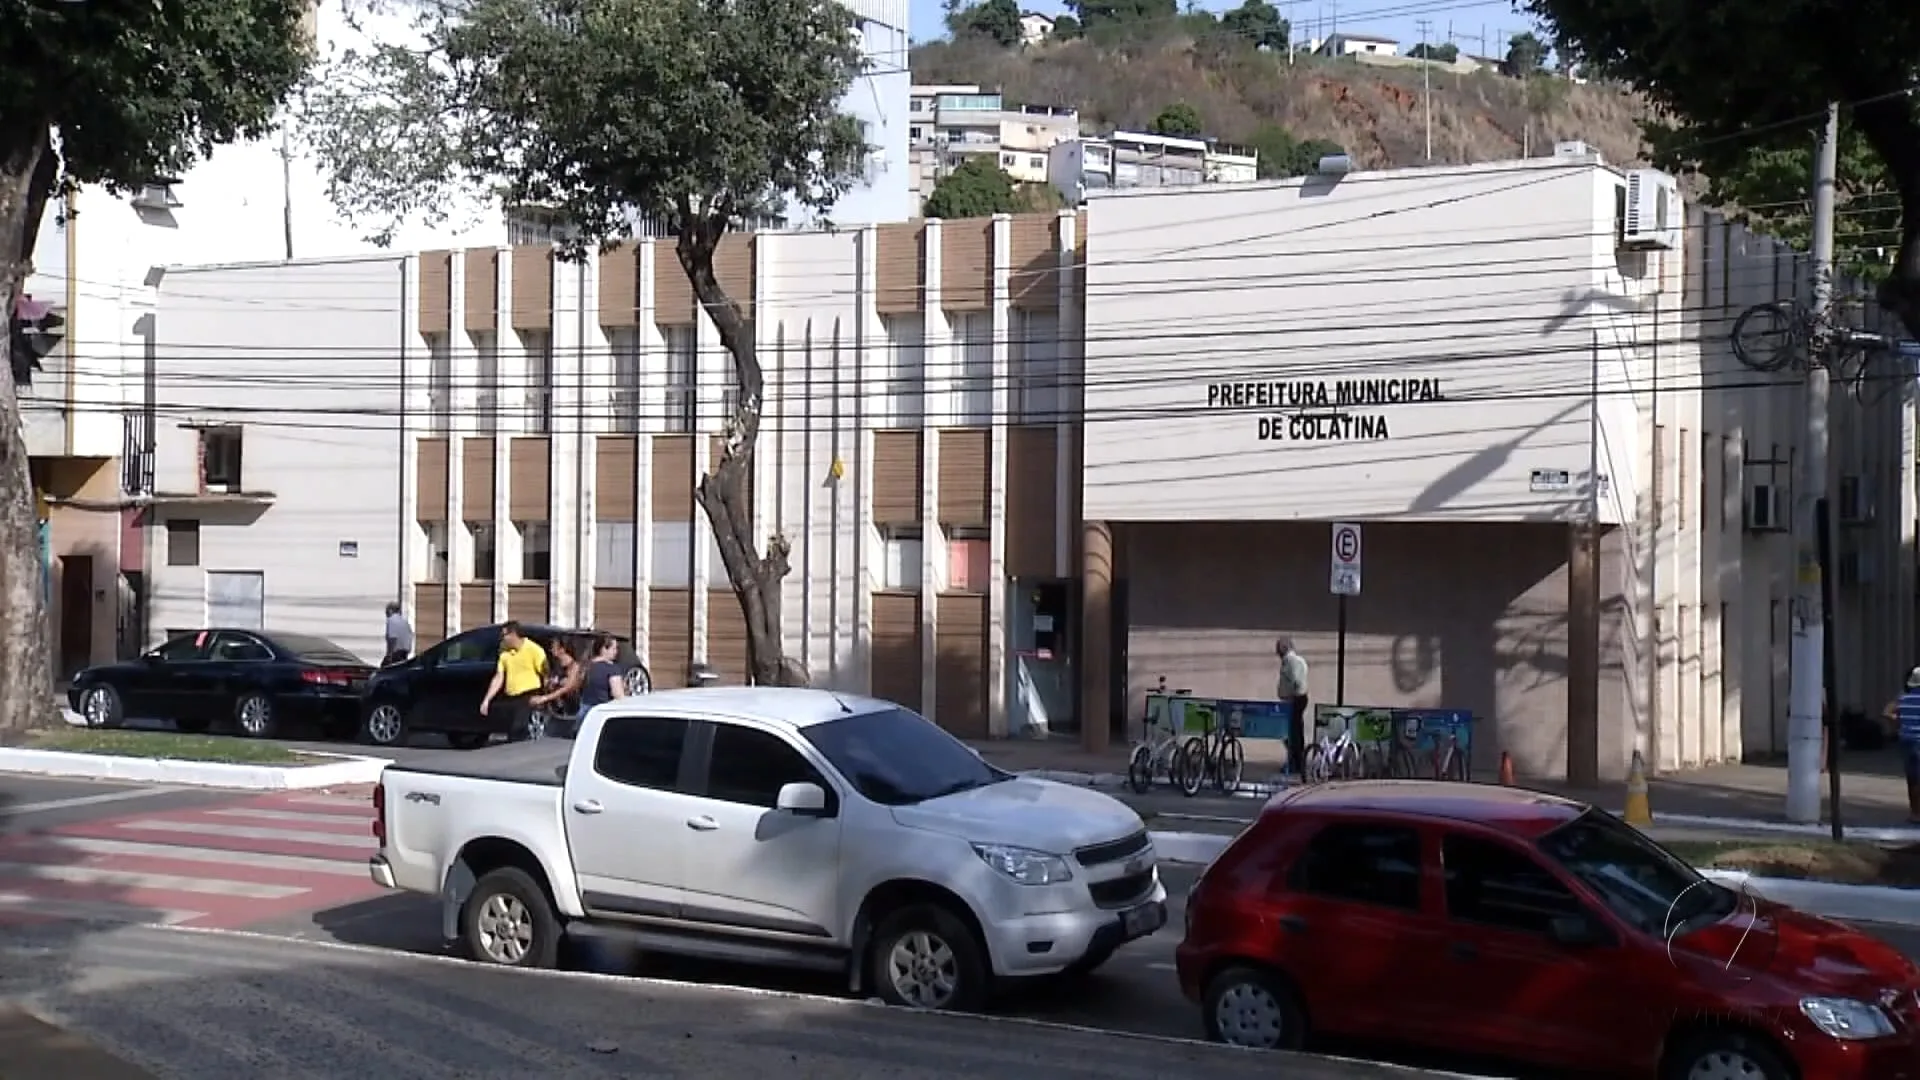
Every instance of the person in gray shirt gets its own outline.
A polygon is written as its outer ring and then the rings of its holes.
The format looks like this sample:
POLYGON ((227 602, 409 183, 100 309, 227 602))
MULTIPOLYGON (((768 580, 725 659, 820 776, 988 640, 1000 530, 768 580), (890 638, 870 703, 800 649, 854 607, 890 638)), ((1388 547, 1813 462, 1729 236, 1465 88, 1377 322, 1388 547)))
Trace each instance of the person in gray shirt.
POLYGON ((1275 649, 1280 668, 1277 689, 1277 698, 1291 705, 1288 738, 1288 765, 1297 772, 1303 765, 1309 718, 1307 714, 1310 705, 1308 684, 1309 678, 1308 664, 1297 650, 1291 637, 1284 636, 1277 638, 1275 649))
POLYGON ((401 603, 389 602, 386 607, 385 637, 386 649, 383 665, 390 665, 406 659, 411 655, 414 647, 414 631, 403 614, 401 603))

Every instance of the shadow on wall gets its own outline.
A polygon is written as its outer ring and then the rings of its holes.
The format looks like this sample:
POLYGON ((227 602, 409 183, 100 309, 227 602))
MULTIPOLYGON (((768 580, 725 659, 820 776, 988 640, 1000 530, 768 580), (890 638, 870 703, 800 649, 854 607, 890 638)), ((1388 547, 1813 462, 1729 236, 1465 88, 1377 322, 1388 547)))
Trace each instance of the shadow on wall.
MULTIPOLYGON (((1349 602, 1344 704, 1465 709, 1482 719, 1475 746, 1475 767, 1492 767, 1502 749, 1512 751, 1520 771, 1554 775, 1564 770, 1567 703, 1568 529, 1558 524, 1393 523, 1368 524, 1365 592, 1349 602)), ((1311 699, 1336 704, 1338 600, 1328 592, 1327 531, 1324 522, 1127 524, 1124 567, 1129 593, 1127 716, 1141 716, 1144 695, 1161 678, 1202 695, 1271 700, 1276 691, 1275 637, 1291 634, 1311 666, 1311 699)))
MULTIPOLYGON (((1432 514, 1459 503, 1462 497, 1506 467, 1511 456, 1536 434, 1550 429, 1578 414, 1588 412, 1592 406, 1582 400, 1563 409, 1536 425, 1521 429, 1512 437, 1487 445, 1432 482, 1412 500, 1407 512, 1416 515, 1432 514)), ((1578 504, 1574 500, 1565 500, 1559 509, 1559 517, 1570 521, 1578 504)), ((1475 504, 1483 512, 1498 508, 1475 504)), ((1536 502, 1529 501, 1527 509, 1537 509, 1536 502)))

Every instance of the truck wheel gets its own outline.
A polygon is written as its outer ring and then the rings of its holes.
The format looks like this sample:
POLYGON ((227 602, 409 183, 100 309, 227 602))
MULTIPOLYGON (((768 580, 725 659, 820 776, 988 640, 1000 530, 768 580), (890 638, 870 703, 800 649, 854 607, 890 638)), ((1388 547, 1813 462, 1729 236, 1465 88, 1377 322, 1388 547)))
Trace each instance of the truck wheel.
POLYGON ((532 968, 555 968, 563 929, 540 885, 526 872, 516 867, 502 867, 480 877, 462 912, 462 940, 471 958, 485 963, 532 968))
POLYGON ((977 1011, 986 1003, 990 973, 983 947, 969 927, 951 912, 934 904, 918 904, 899 909, 883 918, 875 931, 870 959, 872 984, 885 1003, 909 1008, 966 1012, 977 1011))

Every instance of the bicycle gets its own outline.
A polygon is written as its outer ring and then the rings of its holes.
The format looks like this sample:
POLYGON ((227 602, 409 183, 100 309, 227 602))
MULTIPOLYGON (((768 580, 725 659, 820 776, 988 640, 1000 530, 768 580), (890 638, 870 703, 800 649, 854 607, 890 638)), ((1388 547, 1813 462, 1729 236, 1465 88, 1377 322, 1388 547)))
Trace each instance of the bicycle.
POLYGON ((1360 747, 1354 738, 1350 720, 1335 738, 1323 732, 1314 744, 1308 747, 1303 756, 1302 780, 1307 783, 1321 783, 1333 779, 1354 779, 1365 777, 1365 765, 1360 747))
POLYGON ((1185 771, 1179 786, 1183 794, 1193 798, 1210 781, 1220 793, 1230 794, 1238 789, 1244 773, 1244 750, 1239 737, 1238 712, 1231 714, 1226 724, 1218 726, 1214 724, 1212 712, 1202 713, 1202 733, 1188 739, 1180 752, 1185 759, 1185 771))
MULTIPOLYGON (((1143 719, 1142 739, 1133 748, 1129 758, 1127 781, 1130 788, 1138 794, 1148 794, 1156 777, 1165 777, 1171 786, 1184 790, 1188 761, 1185 747, 1173 719, 1170 698, 1165 677, 1160 677, 1156 694, 1148 698, 1143 719)), ((1172 691, 1172 697, 1191 696, 1192 690, 1183 688, 1172 691)))
POLYGON ((1418 718, 1407 718, 1401 722, 1394 734, 1393 742, 1388 752, 1387 770, 1389 776, 1395 779, 1414 779, 1419 773, 1417 753, 1421 739, 1421 725, 1418 718))

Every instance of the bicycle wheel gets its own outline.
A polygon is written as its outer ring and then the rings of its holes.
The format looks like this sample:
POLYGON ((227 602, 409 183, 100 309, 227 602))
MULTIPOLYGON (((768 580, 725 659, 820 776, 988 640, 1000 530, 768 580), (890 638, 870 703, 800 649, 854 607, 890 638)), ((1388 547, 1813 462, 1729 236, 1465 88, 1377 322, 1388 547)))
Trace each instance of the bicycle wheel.
POLYGON ((1180 751, 1187 764, 1178 784, 1183 794, 1189 797, 1198 796, 1213 768, 1206 741, 1197 735, 1188 739, 1180 751))
POLYGON ((1130 756, 1127 773, 1127 784, 1137 794, 1146 794, 1151 788, 1153 777, 1152 761, 1153 757, 1152 747, 1143 743, 1135 746, 1130 756))
POLYGON ((1465 782, 1467 778, 1467 770, 1466 755, 1462 748, 1454 747, 1447 755, 1441 773, 1440 779, 1458 782, 1465 782))
POLYGON ((1223 793, 1230 794, 1238 790, 1243 776, 1244 768, 1244 749, 1240 740, 1228 734, 1217 747, 1217 765, 1214 778, 1216 788, 1223 793))
POLYGON ((1393 779, 1413 779, 1417 772, 1417 764, 1412 751, 1404 745, 1396 745, 1390 753, 1389 764, 1389 773, 1393 779))
POLYGON ((1325 748, 1316 744, 1306 748, 1303 757, 1301 772, 1301 778, 1304 783, 1313 784, 1323 782, 1326 778, 1325 748))
POLYGON ((1338 751, 1333 771, 1336 778, 1344 780, 1360 779, 1363 773, 1359 750, 1356 746, 1348 745, 1338 751))
POLYGON ((1738 317, 1731 332, 1731 344, 1737 359, 1749 369, 1765 372, 1781 371, 1794 364, 1803 350, 1806 333, 1804 321, 1791 305, 1775 302, 1749 308, 1738 317))

